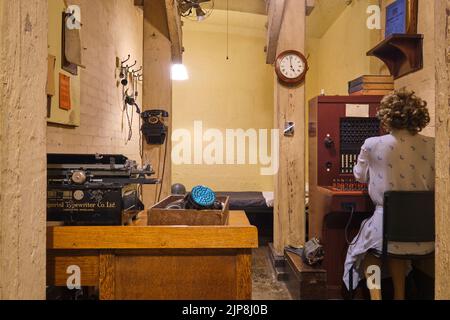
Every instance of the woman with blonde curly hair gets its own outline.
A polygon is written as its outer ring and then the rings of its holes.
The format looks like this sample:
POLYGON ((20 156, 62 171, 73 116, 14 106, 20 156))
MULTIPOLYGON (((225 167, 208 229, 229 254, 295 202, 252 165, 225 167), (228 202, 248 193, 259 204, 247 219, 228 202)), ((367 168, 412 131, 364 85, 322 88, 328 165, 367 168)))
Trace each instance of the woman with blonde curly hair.
MULTIPOLYGON (((385 97, 382 101, 377 115, 387 135, 367 139, 361 149, 357 164, 354 168, 354 177, 360 182, 368 184, 369 194, 376 207, 374 215, 363 223, 359 234, 349 247, 345 264, 344 281, 349 288, 350 273, 353 269, 353 289, 357 286, 360 279, 364 277, 369 266, 380 265, 380 261, 372 255, 367 253, 370 249, 382 250, 383 203, 384 193, 391 190, 400 191, 428 191, 434 189, 435 171, 435 158, 434 139, 418 134, 431 122, 426 102, 404 88, 385 97)), ((389 264, 389 270, 394 281, 395 299, 403 299, 405 294, 405 278, 409 264, 403 260, 391 260, 389 264)), ((405 245, 398 243, 390 243, 388 251, 393 253, 406 254, 423 254, 433 252, 435 243, 417 243, 405 245)), ((371 299, 381 299, 381 290, 371 290, 371 299)))

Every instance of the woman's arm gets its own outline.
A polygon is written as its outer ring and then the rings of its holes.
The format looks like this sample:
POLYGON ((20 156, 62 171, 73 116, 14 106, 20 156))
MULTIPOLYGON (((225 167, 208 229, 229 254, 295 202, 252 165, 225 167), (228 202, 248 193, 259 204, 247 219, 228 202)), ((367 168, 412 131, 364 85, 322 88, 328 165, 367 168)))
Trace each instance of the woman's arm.
POLYGON ((367 146, 367 140, 366 143, 362 146, 360 154, 358 158, 357 164, 355 165, 353 170, 355 178, 358 182, 365 183, 367 183, 369 178, 369 166, 370 150, 367 146))

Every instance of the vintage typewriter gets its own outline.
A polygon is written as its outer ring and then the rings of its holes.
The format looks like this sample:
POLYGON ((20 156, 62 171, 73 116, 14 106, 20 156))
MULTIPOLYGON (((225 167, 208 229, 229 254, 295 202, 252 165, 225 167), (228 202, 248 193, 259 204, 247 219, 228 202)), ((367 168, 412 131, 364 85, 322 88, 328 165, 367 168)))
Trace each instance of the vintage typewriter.
POLYGON ((155 173, 150 165, 139 168, 136 162, 122 155, 85 155, 63 154, 48 154, 47 220, 63 222, 68 225, 123 225, 133 220, 139 212, 143 210, 144 206, 140 199, 140 192, 142 184, 157 184, 161 181, 149 177, 155 173))

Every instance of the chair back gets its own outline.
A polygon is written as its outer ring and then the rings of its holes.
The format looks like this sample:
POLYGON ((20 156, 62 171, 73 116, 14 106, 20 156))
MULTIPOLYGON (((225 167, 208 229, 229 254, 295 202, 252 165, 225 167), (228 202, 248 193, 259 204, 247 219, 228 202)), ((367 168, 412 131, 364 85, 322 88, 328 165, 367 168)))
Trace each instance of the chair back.
POLYGON ((387 254, 388 244, 390 241, 401 242, 431 242, 435 241, 435 196, 434 191, 390 191, 385 193, 384 198, 383 241, 383 254, 387 254))

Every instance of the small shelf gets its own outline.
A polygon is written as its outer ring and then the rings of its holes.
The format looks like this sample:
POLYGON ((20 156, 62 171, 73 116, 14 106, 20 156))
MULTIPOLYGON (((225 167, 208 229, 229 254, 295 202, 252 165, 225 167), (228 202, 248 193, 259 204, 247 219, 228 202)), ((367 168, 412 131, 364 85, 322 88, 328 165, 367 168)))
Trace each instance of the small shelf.
POLYGON ((424 36, 421 34, 392 34, 367 53, 367 55, 376 57, 383 61, 387 66, 392 76, 396 79, 417 71, 423 68, 423 42, 424 36))

